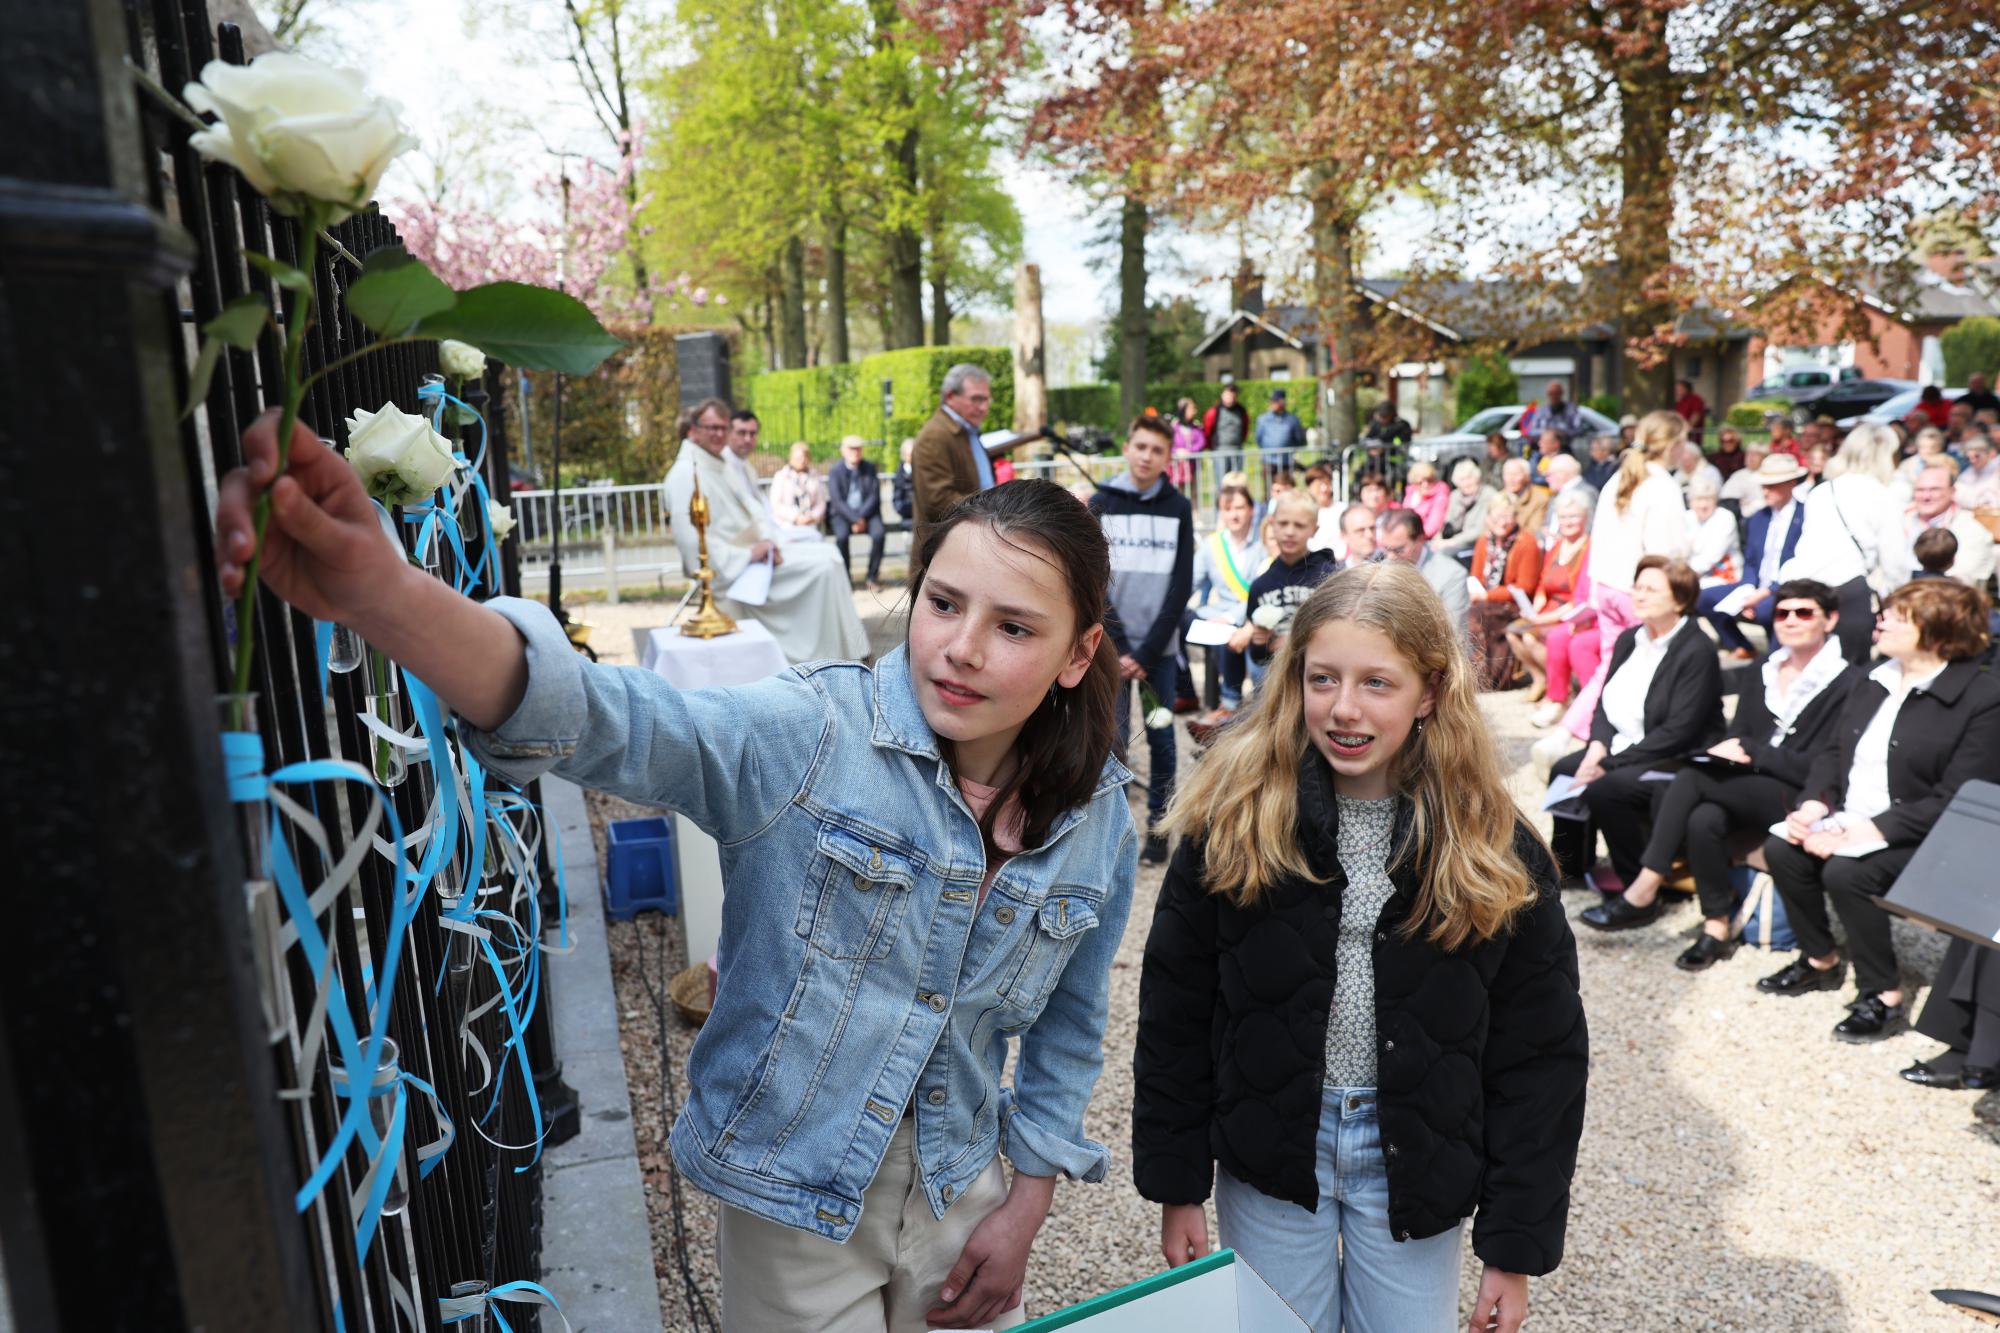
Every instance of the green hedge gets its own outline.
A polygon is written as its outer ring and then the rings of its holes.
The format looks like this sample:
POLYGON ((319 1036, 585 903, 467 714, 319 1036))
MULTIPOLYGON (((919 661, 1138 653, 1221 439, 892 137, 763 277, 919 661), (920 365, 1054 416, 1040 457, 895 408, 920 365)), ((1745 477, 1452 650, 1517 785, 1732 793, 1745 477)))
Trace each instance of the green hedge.
POLYGON ((1970 374, 1979 373, 1990 377, 2000 374, 2000 319, 1987 316, 1976 316, 1964 320, 1943 334, 1940 340, 1945 366, 1945 383, 1954 386, 1964 386, 1970 374))
POLYGON ((893 408, 885 443, 869 452, 879 467, 894 468, 901 440, 913 435, 937 409, 940 384, 950 367, 962 362, 983 366, 992 376, 993 401, 987 421, 996 427, 1011 424, 1013 412, 1012 350, 995 347, 922 347, 879 353, 857 362, 759 374, 748 379, 743 394, 746 405, 759 416, 765 446, 780 450, 801 439, 811 445, 815 459, 834 457, 840 437, 853 433, 873 441, 883 441, 882 382, 892 383, 893 408))
MULTIPOLYGON (((1050 410, 1053 421, 1101 427, 1116 433, 1126 424, 1119 419, 1120 392, 1118 386, 1098 383, 1051 389, 1050 410)), ((1281 387, 1287 392, 1288 406, 1308 429, 1316 424, 1317 397, 1313 380, 1238 380, 1239 399, 1253 419, 1267 408, 1272 390, 1281 387)), ((1151 383, 1147 386, 1146 403, 1170 418, 1180 397, 1191 397, 1203 414, 1220 399, 1222 384, 1212 381, 1151 383)))
POLYGON ((1761 430, 1765 412, 1770 411, 1789 412, 1791 401, 1783 399, 1749 400, 1737 404, 1729 409, 1725 419, 1727 424, 1742 430, 1761 430))

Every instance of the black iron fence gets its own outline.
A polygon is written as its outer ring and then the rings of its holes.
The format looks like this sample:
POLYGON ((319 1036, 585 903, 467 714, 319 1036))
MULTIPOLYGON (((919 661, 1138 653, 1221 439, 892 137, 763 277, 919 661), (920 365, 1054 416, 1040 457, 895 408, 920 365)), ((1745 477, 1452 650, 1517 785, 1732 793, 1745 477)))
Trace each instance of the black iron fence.
MULTIPOLYGON (((344 652, 336 633, 260 591, 253 687, 266 771, 346 760, 386 780, 382 788, 308 769, 264 804, 223 805, 211 694, 227 689, 235 615, 214 584, 211 539, 215 479, 238 463, 241 432, 278 393, 277 347, 226 352, 204 399, 168 428, 187 391, 197 329, 240 294, 262 289, 280 311, 287 297, 241 259, 244 248, 296 263, 299 235, 233 172, 193 153, 183 117, 138 86, 178 91, 212 59, 244 59, 234 28, 213 29, 203 0, 88 0, 77 6, 18 6, 6 27, 24 43, 8 97, 31 135, 66 109, 78 122, 73 143, 10 145, 4 168, 6 366, 10 393, 54 396, 26 430, 74 421, 71 489, 103 492, 81 542, 47 471, 5 469, 39 506, 3 539, 24 577, 65 549, 80 583, 73 630, 38 586, 23 600, 22 627, 47 636, 38 655, 0 654, 15 721, 4 758, 7 798, 48 802, 47 827, 9 832, 10 857, 38 858, 57 900, 24 910, 16 942, 40 953, 5 982, 0 1074, 0 1233, 19 1328, 488 1329, 487 1295, 540 1276, 541 1149, 576 1127, 551 1044, 538 953, 560 910, 538 792, 516 793, 469 763, 419 683, 344 652), (394 1044, 394 1085, 343 1067, 374 1034, 394 1044), (67 734, 79 777, 45 775, 55 737, 67 734), (404 837, 368 823, 377 798, 392 808, 404 837), (102 362, 74 379, 69 365, 94 346, 102 362), (336 882, 350 847, 359 853, 351 881, 336 882), (108 811, 86 819, 92 781, 108 811), (397 746, 365 717, 413 739, 397 746)), ((437 369, 434 345, 418 342, 359 358, 313 385, 300 419, 340 447, 354 409, 433 410, 420 391, 437 369)), ((397 238, 386 220, 366 212, 334 228, 311 277, 317 297, 306 369, 330 365, 370 340, 340 299, 366 253, 397 238)), ((490 545, 476 518, 394 514, 394 529, 433 574, 466 587, 490 545), (463 521, 464 547, 438 539, 438 524, 463 521)), ((506 497, 505 432, 490 418, 482 457, 476 426, 460 440, 494 497, 506 497)), ((518 589, 510 542, 477 593, 518 589)), ((513 1329, 539 1327, 537 1306, 500 1306, 513 1329)))

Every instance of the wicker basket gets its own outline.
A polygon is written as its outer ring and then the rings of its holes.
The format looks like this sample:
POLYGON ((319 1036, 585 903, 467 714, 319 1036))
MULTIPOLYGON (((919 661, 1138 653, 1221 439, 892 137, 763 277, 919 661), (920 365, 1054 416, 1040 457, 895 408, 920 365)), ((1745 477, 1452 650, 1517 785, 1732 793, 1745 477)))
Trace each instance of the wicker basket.
POLYGON ((2000 508, 1989 508, 1974 510, 1974 516, 1996 540, 2000 542, 2000 508))
POLYGON ((685 968, 674 976, 669 985, 669 994, 679 1012, 692 1026, 699 1027, 704 1023, 711 1010, 711 1001, 709 989, 709 969, 704 961, 685 968))

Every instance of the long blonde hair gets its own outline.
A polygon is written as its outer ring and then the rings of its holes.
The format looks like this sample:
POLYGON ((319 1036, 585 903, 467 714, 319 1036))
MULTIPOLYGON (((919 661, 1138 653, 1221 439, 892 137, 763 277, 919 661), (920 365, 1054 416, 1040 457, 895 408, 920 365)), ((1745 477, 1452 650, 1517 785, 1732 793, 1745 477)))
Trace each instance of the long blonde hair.
POLYGON ((1297 612, 1280 654, 1250 710, 1224 729, 1178 790, 1165 822, 1176 833, 1204 839, 1206 888, 1248 908, 1285 878, 1315 879, 1298 839, 1298 772, 1307 752, 1303 676, 1306 649, 1321 626, 1344 620, 1382 632, 1419 675, 1436 686, 1433 711, 1396 757, 1391 784, 1412 802, 1415 814, 1391 861, 1415 854, 1421 887, 1405 929, 1447 950, 1492 938, 1536 898, 1536 886, 1514 847, 1520 823, 1478 703, 1474 673, 1441 601, 1416 568, 1398 560, 1352 567, 1325 578, 1297 612))
POLYGON ((1886 485, 1895 478, 1899 440, 1892 428, 1884 424, 1866 423, 1851 430, 1826 465, 1824 479, 1830 481, 1847 474, 1866 476, 1886 485))
POLYGON ((1615 507, 1618 513, 1623 514, 1640 485, 1646 480, 1651 464, 1656 463, 1666 466, 1675 453, 1688 439, 1688 424, 1675 411, 1657 410, 1647 414, 1638 422, 1633 445, 1624 451, 1618 474, 1615 507))

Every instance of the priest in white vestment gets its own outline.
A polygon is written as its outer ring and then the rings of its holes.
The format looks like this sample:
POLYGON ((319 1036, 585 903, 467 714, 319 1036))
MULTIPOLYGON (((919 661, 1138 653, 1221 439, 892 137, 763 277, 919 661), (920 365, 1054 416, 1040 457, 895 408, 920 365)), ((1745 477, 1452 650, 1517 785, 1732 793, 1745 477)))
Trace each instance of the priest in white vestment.
POLYGON ((718 604, 731 618, 758 620, 772 635, 792 663, 823 659, 861 660, 869 653, 868 639, 852 601, 848 573, 835 547, 827 542, 779 544, 776 528, 754 484, 729 458, 726 412, 713 404, 701 413, 664 481, 668 516, 686 575, 693 577, 699 570, 697 534, 688 512, 697 478, 710 512, 707 542, 718 604), (728 597, 728 591, 757 560, 776 560, 764 605, 745 605, 728 597))

